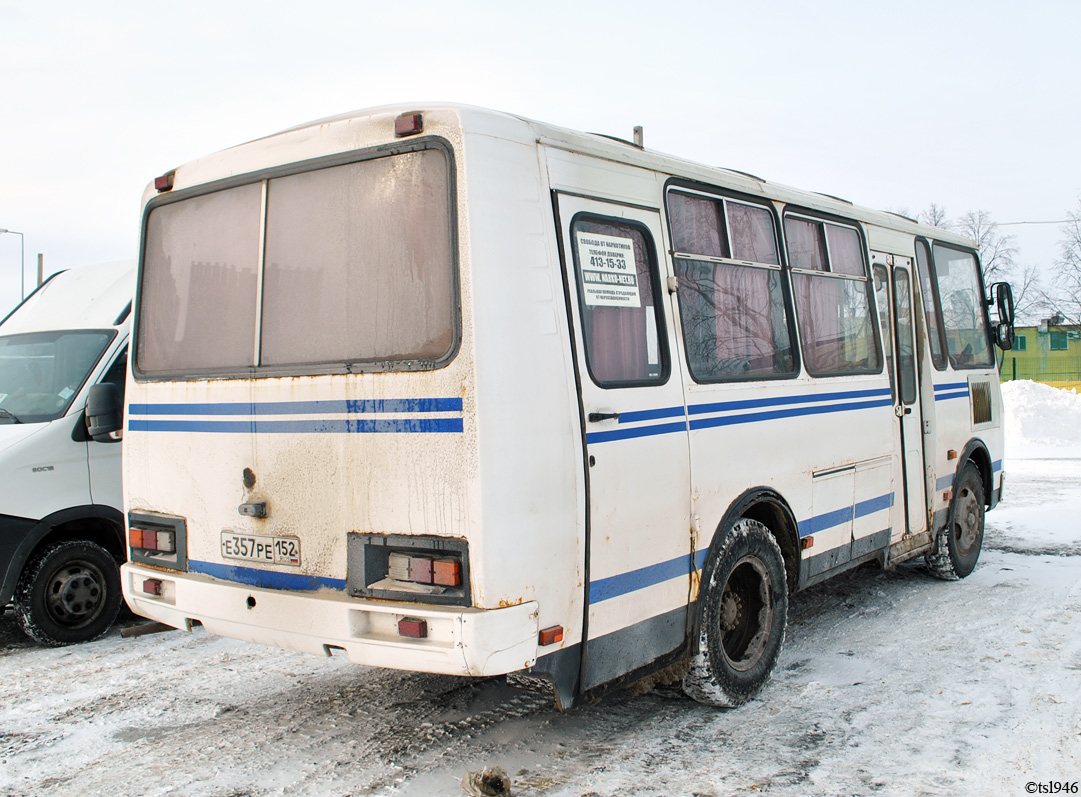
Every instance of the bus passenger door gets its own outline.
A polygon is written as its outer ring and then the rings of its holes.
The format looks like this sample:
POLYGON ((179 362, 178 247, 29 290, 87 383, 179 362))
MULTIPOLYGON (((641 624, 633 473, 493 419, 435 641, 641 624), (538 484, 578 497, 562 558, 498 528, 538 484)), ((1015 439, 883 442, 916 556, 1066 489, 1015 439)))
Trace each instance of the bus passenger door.
POLYGON ((895 523, 891 542, 896 544, 903 536, 921 533, 928 528, 923 442, 923 425, 915 350, 915 331, 913 306, 912 262, 910 258, 874 253, 874 270, 876 293, 891 383, 899 444, 901 484, 895 486, 895 498, 903 504, 903 511, 894 515, 904 523, 895 523))
POLYGON ((585 439, 584 466, 588 500, 585 599, 586 610, 580 689, 585 691, 644 666, 684 645, 690 579, 690 498, 688 435, 680 369, 675 346, 659 255, 664 250, 660 214, 655 210, 558 194, 557 206, 585 439))

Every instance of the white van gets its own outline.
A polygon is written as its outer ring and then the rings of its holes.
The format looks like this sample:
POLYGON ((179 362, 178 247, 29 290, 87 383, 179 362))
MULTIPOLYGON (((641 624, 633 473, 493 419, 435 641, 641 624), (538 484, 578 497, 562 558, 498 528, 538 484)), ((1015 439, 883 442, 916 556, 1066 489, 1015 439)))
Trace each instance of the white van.
POLYGON ((119 567, 125 556, 121 485, 121 448, 118 437, 97 443, 87 434, 84 412, 89 387, 107 381, 124 388, 134 267, 129 261, 66 270, 48 279, 0 323, 0 606, 14 605, 16 617, 27 634, 42 644, 61 645, 90 640, 106 632, 121 606, 119 567))

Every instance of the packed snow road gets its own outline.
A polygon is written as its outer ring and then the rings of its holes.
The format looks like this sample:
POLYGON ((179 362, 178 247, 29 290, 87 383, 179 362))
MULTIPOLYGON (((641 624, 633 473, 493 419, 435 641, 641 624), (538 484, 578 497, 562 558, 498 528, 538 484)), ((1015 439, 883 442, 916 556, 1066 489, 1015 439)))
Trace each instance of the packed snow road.
POLYGON ((701 706, 666 688, 637 697, 622 693, 560 715, 545 692, 499 679, 480 681, 356 667, 342 658, 325 659, 212 637, 200 630, 123 639, 117 628, 97 643, 59 649, 37 648, 22 637, 9 614, 0 620, 0 793, 17 795, 106 794, 253 795, 460 794, 463 773, 498 764, 511 775, 515 795, 935 794, 1025 794, 1027 784, 1081 780, 1081 460, 1011 462, 1004 505, 989 514, 984 553, 976 571, 964 582, 937 582, 914 562, 888 573, 865 568, 793 598, 786 646, 774 680, 758 700, 728 713, 701 706))

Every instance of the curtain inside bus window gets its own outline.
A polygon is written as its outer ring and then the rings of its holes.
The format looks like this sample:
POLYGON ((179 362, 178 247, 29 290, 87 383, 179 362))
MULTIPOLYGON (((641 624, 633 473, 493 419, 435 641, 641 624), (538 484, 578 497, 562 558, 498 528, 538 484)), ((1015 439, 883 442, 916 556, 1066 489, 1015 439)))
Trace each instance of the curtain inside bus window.
POLYGON ((595 383, 605 386, 644 384, 663 381, 667 371, 657 331, 664 328, 654 300, 654 260, 651 246, 641 228, 619 222, 576 219, 572 225, 572 237, 578 274, 579 296, 588 369, 595 383))
POLYGON ((946 366, 946 355, 944 350, 943 335, 933 282, 930 271, 930 255, 927 245, 924 241, 916 241, 916 248, 917 261, 922 301, 929 345, 931 350, 932 361, 936 369, 943 370, 946 366))
POLYGON ((139 315, 137 369, 145 373, 195 371, 252 366, 254 360, 256 295, 262 188, 259 182, 159 206, 151 210, 147 221, 139 315))
POLYGON ((827 239, 830 271, 834 273, 838 273, 861 277, 866 275, 864 263, 863 248, 859 235, 855 229, 831 224, 824 224, 827 239))
POLYGON ((449 198, 449 168, 445 154, 435 149, 406 153, 271 179, 268 187, 261 365, 435 360, 447 355, 454 343, 455 285, 449 198))
POLYGON ((736 202, 725 202, 728 224, 731 237, 732 255, 734 259, 759 263, 780 265, 772 215, 767 209, 736 202))
POLYGON ((793 279, 804 360, 808 372, 814 375, 865 373, 877 373, 882 369, 873 331, 874 320, 871 312, 867 281, 837 277, 793 273, 793 279))
POLYGON ((795 367, 781 285, 781 274, 778 270, 692 260, 678 259, 675 266, 680 288, 678 294, 684 339, 690 371, 695 381, 708 382, 733 378, 774 376, 792 373, 795 367))
POLYGON ((974 255, 937 243, 933 247, 934 268, 942 311, 943 323, 950 362, 956 368, 988 367, 994 364, 994 356, 988 332, 983 301, 983 291, 974 255))
POLYGON ((704 197, 672 192, 669 196, 668 205, 674 249, 678 252, 721 258, 728 257, 728 243, 722 220, 722 207, 719 201, 704 197))
POLYGON ((785 221, 785 232, 789 263, 792 268, 817 271, 827 271, 827 256, 821 223, 798 218, 788 217, 785 221))

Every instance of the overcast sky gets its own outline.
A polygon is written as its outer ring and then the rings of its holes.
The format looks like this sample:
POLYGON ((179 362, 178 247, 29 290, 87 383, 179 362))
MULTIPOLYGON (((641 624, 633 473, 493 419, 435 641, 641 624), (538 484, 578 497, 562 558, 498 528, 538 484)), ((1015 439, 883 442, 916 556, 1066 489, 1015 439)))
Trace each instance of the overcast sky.
MULTIPOLYGON (((141 193, 152 178, 190 160, 316 118, 385 103, 443 100, 496 108, 567 127, 630 138, 633 125, 644 125, 646 147, 884 209, 918 211, 936 201, 953 216, 984 209, 998 222, 1060 220, 1081 195, 1081 4, 1070 2, 787 2, 587 2, 377 2, 191 0, 185 3, 0 0, 0 227, 23 232, 28 290, 40 251, 47 271, 137 256, 141 193)), ((1057 227, 1036 225, 1002 229, 1017 235, 1021 261, 1047 267, 1056 255, 1057 227)), ((19 297, 19 236, 0 234, 0 314, 19 297)))

